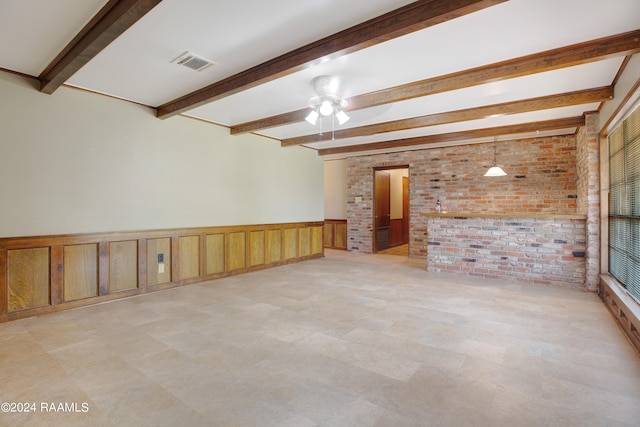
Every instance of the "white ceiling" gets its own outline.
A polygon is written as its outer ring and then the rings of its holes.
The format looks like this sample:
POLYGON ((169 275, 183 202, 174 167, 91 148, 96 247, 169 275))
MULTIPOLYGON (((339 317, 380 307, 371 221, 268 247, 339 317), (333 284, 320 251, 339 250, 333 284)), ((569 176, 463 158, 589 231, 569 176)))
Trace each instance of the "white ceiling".
MULTIPOLYGON (((66 84, 156 107, 281 55, 412 2, 404 0, 269 0, 164 0, 67 80, 66 84), (185 51, 192 51, 220 64, 198 73, 170 62, 185 51)), ((503 3, 327 61, 318 60, 317 64, 182 113, 227 127, 304 108, 314 93, 310 80, 319 75, 335 75, 341 80, 341 96, 349 97, 559 48, 640 29, 640 0, 510 0, 503 3)), ((348 112, 351 120, 336 130, 425 115, 595 88, 612 84, 623 63, 624 55, 609 59, 348 112)), ((107 1, 96 0, 0 0, 0 68, 37 77, 107 1)), ((307 144, 311 148, 328 148, 579 116, 599 108, 600 102, 584 104, 371 135, 307 144)), ((278 139, 317 133, 320 127, 302 122, 260 130, 255 133, 278 139)), ((562 128, 544 134, 572 133, 576 128, 562 128)), ((323 131, 331 129, 331 121, 325 121, 323 131)))

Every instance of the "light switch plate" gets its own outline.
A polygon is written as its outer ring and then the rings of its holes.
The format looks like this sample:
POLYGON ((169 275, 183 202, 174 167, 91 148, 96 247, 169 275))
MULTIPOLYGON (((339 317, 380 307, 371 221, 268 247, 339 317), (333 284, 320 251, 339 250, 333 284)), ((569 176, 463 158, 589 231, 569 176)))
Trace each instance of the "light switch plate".
POLYGON ((164 263, 159 263, 158 266, 158 273, 160 274, 164 273, 164 263))

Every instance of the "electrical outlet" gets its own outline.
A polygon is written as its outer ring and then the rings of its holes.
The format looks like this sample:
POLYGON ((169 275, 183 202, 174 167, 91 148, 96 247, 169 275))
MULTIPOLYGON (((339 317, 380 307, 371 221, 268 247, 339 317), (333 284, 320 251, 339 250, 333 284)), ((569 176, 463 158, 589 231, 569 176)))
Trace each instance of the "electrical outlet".
POLYGON ((164 263, 162 262, 158 264, 158 273, 160 274, 164 273, 164 263))
POLYGON ((162 253, 158 253, 158 263, 163 263, 164 261, 164 254, 162 253))

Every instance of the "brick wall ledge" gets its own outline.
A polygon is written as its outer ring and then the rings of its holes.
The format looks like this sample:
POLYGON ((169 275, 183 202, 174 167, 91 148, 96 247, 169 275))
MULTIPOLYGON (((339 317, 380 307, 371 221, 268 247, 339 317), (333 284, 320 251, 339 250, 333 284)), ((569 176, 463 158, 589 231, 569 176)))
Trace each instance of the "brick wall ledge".
POLYGON ((586 220, 586 215, 566 214, 540 213, 472 213, 450 212, 443 213, 428 212, 419 214, 425 217, 463 218, 517 218, 540 219, 559 219, 586 220))

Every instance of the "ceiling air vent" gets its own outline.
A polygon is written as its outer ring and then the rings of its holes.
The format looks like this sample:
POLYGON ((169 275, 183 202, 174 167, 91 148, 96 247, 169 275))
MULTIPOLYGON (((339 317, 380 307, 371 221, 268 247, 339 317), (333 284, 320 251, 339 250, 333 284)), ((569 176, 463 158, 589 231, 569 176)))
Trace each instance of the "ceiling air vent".
POLYGON ((170 62, 181 65, 196 71, 201 71, 212 66, 217 65, 216 63, 198 55, 191 52, 185 52, 177 58, 170 62))

